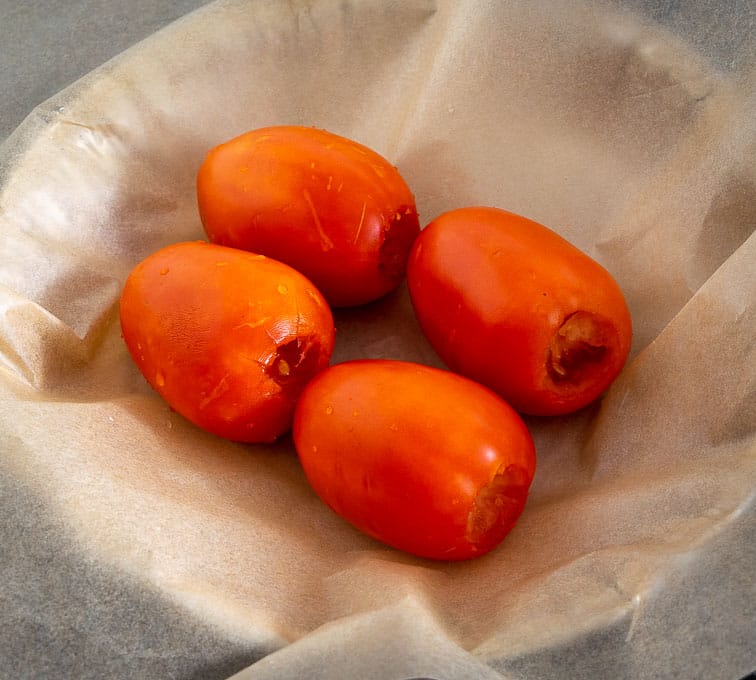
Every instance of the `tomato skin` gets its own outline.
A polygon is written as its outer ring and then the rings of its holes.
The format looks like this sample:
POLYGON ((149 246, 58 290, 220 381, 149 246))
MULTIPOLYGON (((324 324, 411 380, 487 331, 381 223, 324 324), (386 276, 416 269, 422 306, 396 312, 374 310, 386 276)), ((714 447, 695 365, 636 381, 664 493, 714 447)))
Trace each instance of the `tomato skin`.
POLYGON ((376 152, 351 140, 320 129, 296 126, 275 126, 250 131, 210 150, 197 175, 198 208, 205 231, 212 242, 264 254, 287 263, 310 278, 333 306, 353 306, 373 300, 395 289, 405 277, 407 254, 420 229, 414 197, 396 168, 376 152))
POLYGON ((618 375, 626 361, 631 346, 632 326, 629 312, 620 287, 603 267, 551 230, 531 220, 500 209, 485 207, 470 207, 445 212, 430 223, 416 240, 408 264, 408 285, 415 314, 429 342, 449 368, 492 388, 520 412, 536 415, 556 415, 574 412, 597 399, 618 375))
POLYGON ((131 356, 146 379, 173 409, 206 431, 239 442, 271 442, 290 428, 295 403, 305 382, 328 365, 334 344, 334 327, 330 308, 311 282, 290 267, 266 257, 203 242, 188 242, 171 245, 150 255, 133 269, 125 283, 120 302, 120 317, 123 337, 131 356))
POLYGON ((365 533, 393 547, 421 557, 443 560, 464 560, 484 554, 498 545, 512 528, 522 512, 535 471, 535 451, 532 439, 519 415, 494 393, 474 382, 447 371, 408 362, 388 360, 357 360, 334 365, 317 375, 304 390, 296 409, 293 430, 294 442, 308 481, 318 495, 338 514, 365 533))

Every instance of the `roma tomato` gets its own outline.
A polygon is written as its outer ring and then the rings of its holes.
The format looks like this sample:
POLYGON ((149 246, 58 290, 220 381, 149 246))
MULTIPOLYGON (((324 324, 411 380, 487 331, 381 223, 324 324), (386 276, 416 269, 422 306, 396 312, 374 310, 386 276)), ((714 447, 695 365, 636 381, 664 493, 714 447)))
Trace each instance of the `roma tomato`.
POLYGON ((520 412, 537 415, 565 414, 580 409, 600 396, 621 371, 630 350, 632 332, 630 315, 623 294, 612 277, 602 266, 548 228, 526 218, 496 208, 472 207, 448 211, 431 222, 417 239, 408 263, 408 285, 415 313, 428 340, 448 367, 495 390, 520 412))
POLYGON ((329 363, 334 341, 334 328, 330 308, 312 283, 289 266, 263 256, 202 242, 185 242, 163 248, 136 265, 125 283, 120 302, 120 316, 123 338, 134 361, 151 386, 178 412, 205 430, 225 438, 245 442, 270 442, 290 428, 295 403, 305 383, 329 363))
POLYGON ((535 450, 530 434, 518 414, 493 392, 470 380, 447 371, 407 362, 383 360, 360 360, 334 365, 317 375, 304 390, 296 408, 293 430, 294 441, 307 479, 317 494, 337 513, 363 532, 393 547, 418 556, 442 560, 463 560, 481 555, 496 547, 514 526, 524 508, 535 469, 535 450))
POLYGON ((264 254, 288 264, 308 276, 333 306, 359 305, 377 298, 396 288, 404 278, 409 250, 420 229, 413 195, 395 167, 376 152, 353 141, 320 129, 294 126, 276 126, 250 131, 211 150, 198 171, 197 190, 199 212, 206 232, 212 242, 264 254))

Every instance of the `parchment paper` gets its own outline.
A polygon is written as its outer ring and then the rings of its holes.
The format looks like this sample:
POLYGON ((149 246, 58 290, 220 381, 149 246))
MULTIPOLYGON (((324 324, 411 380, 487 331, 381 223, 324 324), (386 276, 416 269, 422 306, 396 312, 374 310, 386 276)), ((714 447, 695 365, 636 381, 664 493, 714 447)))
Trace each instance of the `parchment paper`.
MULTIPOLYGON (((324 0, 281 2, 236 0, 209 5, 125 53, 35 110, 0 150, 0 421, 3 471, 40 500, 91 561, 146 585, 227 637, 259 651, 259 659, 238 678, 372 678, 735 677, 756 667, 753 500, 756 483, 755 293, 756 147, 753 5, 693 3, 687 12, 652 3, 562 2, 324 0), (497 205, 545 223, 604 264, 626 292, 636 328, 631 361, 604 399, 576 416, 528 420, 538 450, 538 470, 525 514, 497 551, 469 563, 445 564, 411 558, 364 537, 330 512, 309 489, 288 438, 270 447, 232 444, 203 433, 170 410, 140 377, 121 342, 116 311, 121 286, 132 265, 163 244, 203 237, 194 195, 194 175, 207 149, 249 128, 282 123, 320 126, 371 146, 395 163, 414 191, 423 223, 449 208, 475 204, 497 205)), ((338 342, 334 362, 356 357, 392 357, 441 365, 417 328, 405 288, 375 304, 337 313, 338 342)), ((31 515, 16 529, 34 536, 40 529, 31 515)), ((101 632, 94 623, 85 633, 96 641, 101 632)))

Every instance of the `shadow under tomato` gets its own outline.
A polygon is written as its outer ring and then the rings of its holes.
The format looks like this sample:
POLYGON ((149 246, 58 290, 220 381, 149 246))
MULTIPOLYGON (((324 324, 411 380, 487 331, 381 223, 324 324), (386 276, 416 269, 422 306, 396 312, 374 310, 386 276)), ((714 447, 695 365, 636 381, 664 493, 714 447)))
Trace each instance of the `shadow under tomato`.
POLYGON ((334 310, 334 318, 336 329, 336 344, 331 364, 360 359, 390 359, 416 362, 442 368, 442 363, 426 339, 415 317, 406 283, 405 281, 398 289, 378 300, 360 307, 344 308, 334 310))

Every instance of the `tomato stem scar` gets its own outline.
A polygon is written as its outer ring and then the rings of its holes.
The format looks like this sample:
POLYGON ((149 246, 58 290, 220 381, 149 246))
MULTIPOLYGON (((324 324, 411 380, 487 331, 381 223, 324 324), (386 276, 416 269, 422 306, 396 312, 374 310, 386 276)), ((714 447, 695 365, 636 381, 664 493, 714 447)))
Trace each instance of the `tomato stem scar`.
POLYGON ((578 382, 586 376, 586 372, 600 364, 608 351, 608 331, 605 322, 589 312, 577 311, 566 318, 552 339, 547 354, 547 371, 554 382, 578 382))
POLYGON ((381 272, 388 280, 397 281, 401 279, 405 270, 410 246, 414 240, 415 234, 412 230, 401 228, 402 208, 400 207, 392 216, 392 222, 384 226, 383 241, 380 247, 378 267, 381 272))
POLYGON ((489 483, 479 490, 475 498, 474 504, 468 515, 465 537, 470 544, 488 543, 493 539, 497 542, 513 527, 522 511, 529 488, 529 478, 525 470, 515 464, 506 466, 502 464, 489 483))
POLYGON ((319 344, 314 336, 305 336, 292 339, 278 346, 276 352, 268 366, 266 372, 271 379, 276 382, 284 389, 291 387, 297 391, 318 371, 319 344))

